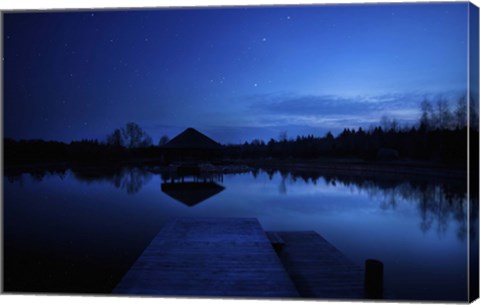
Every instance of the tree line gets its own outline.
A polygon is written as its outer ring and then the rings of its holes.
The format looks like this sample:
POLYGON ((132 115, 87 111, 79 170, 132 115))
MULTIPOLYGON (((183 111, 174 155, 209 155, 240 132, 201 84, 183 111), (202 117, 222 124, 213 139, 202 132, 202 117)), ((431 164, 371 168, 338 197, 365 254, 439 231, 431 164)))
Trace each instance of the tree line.
POLYGON ((329 132, 324 137, 308 136, 299 136, 295 139, 285 140, 276 140, 272 139, 266 143, 260 140, 256 140, 236 146, 232 144, 226 148, 226 155, 235 158, 298 158, 341 157, 355 157, 367 160, 390 160, 402 158, 425 160, 433 160, 447 162, 462 162, 466 160, 467 152, 467 128, 462 128, 451 130, 440 129, 427 131, 415 127, 399 130, 385 130, 381 127, 377 127, 365 132, 361 127, 356 130, 345 128, 336 138, 329 132))
MULTIPOLYGON (((281 132, 278 139, 271 139, 267 142, 257 139, 238 145, 225 145, 219 156, 230 159, 290 158, 311 159, 323 157, 338 158, 360 158, 366 160, 389 160, 394 159, 431 160, 447 163, 457 163, 464 164, 467 156, 467 129, 470 128, 470 148, 477 150, 470 153, 474 156, 478 154, 478 113, 473 107, 467 111, 467 99, 463 97, 458 100, 452 110, 446 100, 440 99, 434 103, 426 99, 420 103, 420 116, 417 123, 410 126, 401 126, 396 120, 383 116, 377 126, 372 126, 366 130, 360 127, 356 129, 345 128, 337 137, 328 131, 324 136, 302 135, 289 139, 286 132, 281 132), (467 122, 469 118, 471 123, 468 128, 467 122)), ((160 159, 163 153, 163 145, 169 141, 168 136, 162 136, 158 144, 154 146, 151 138, 138 124, 131 122, 107 135, 105 141, 87 139, 65 143, 56 141, 4 139, 4 158, 6 164, 25 163, 38 163, 65 161, 70 162, 125 162, 146 159, 160 159)), ((478 162, 477 158, 472 158, 473 162, 478 162)))
MULTIPOLYGON (((467 111, 467 99, 463 97, 457 100, 455 107, 451 108, 446 99, 440 99, 435 102, 427 100, 422 101, 420 105, 421 113, 417 123, 410 126, 401 126, 397 120, 383 116, 377 126, 371 126, 367 131, 360 127, 356 129, 345 128, 336 138, 330 131, 323 136, 309 135, 288 139, 285 131, 280 133, 278 139, 271 139, 267 142, 258 139, 239 145, 230 145, 226 147, 226 156, 233 158, 317 158, 321 157, 350 158, 360 158, 364 160, 381 160, 404 159, 438 161, 445 163, 457 163, 464 164, 467 159, 467 129, 470 128, 470 147, 477 150, 471 152, 473 156, 478 155, 478 112, 473 106, 467 111), (470 127, 466 122, 470 115, 470 127)), ((473 163, 478 162, 477 158, 472 158, 473 163)))
POLYGON ((67 143, 56 141, 34 140, 16 140, 8 138, 4 140, 4 156, 6 164, 29 163, 70 162, 97 162, 101 163, 106 162, 115 163, 144 158, 155 158, 160 154, 159 149, 152 144, 152 138, 136 123, 130 122, 123 127, 117 128, 111 133, 107 135, 105 141, 100 141, 96 139, 84 139, 67 143))

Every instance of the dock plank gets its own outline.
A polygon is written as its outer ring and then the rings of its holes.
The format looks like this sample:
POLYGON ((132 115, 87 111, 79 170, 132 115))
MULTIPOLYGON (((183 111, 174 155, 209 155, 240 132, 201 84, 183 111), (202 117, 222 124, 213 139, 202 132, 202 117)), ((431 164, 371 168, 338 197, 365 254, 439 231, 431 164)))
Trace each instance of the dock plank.
POLYGON ((168 222, 133 265, 113 291, 113 294, 181 296, 217 296, 248 297, 298 297, 298 293, 257 219, 251 218, 178 218, 168 222))
POLYGON ((284 242, 282 249, 278 254, 288 273, 295 284, 299 292, 300 296, 308 298, 343 299, 360 299, 364 298, 364 273, 363 269, 353 263, 342 253, 317 233, 313 231, 302 231, 300 232, 275 232, 284 242))

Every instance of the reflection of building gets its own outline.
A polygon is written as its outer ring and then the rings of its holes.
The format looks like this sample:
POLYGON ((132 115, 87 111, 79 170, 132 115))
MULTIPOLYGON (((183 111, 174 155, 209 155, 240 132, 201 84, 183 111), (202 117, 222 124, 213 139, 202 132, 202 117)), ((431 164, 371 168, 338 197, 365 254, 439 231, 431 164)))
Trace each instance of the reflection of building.
POLYGON ((206 200, 211 197, 216 195, 226 188, 216 182, 223 182, 223 174, 218 174, 206 173, 198 175, 180 175, 177 173, 171 173, 169 174, 162 174, 163 183, 161 185, 161 190, 170 197, 187 205, 192 206, 206 200))
POLYGON ((175 137, 163 146, 164 147, 167 160, 206 160, 211 159, 219 155, 222 146, 218 143, 200 132, 192 128, 187 128, 187 129, 175 137))
POLYGON ((195 205, 219 193, 225 189, 224 187, 214 182, 210 181, 206 181, 200 182, 193 181, 187 182, 182 181, 178 182, 169 182, 161 184, 161 189, 164 193, 178 201, 179 201, 189 206, 195 205))

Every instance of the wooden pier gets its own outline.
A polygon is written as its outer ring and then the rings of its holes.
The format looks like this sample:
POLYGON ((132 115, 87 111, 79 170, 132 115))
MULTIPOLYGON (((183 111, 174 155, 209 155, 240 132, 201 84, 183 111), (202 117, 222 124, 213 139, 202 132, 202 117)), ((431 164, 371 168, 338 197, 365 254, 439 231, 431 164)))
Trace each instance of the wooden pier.
POLYGON ((338 250, 315 232, 264 232, 256 218, 178 218, 168 222, 133 265, 113 291, 113 294, 179 296, 204 296, 305 298, 360 299, 364 298, 363 287, 364 271, 351 262, 338 250))
POLYGON ((298 293, 257 220, 253 218, 179 218, 168 222, 130 269, 113 291, 113 294, 181 296, 220 296, 243 297, 280 297, 287 298, 298 297, 298 293))
POLYGON ((295 285, 301 297, 308 298, 341 299, 364 299, 364 270, 353 263, 347 258, 337 249, 317 233, 313 231, 302 231, 300 232, 267 232, 274 245, 277 249, 278 254, 284 266, 295 285))

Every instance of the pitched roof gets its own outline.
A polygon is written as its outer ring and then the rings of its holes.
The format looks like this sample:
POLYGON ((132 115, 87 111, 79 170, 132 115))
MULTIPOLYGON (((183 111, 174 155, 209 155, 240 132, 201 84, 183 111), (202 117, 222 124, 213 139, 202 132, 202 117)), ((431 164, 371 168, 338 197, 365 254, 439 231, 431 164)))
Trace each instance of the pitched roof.
POLYGON ((163 146, 169 148, 177 148, 198 149, 216 149, 221 148, 220 144, 193 128, 187 128, 187 129, 172 139, 163 146))

